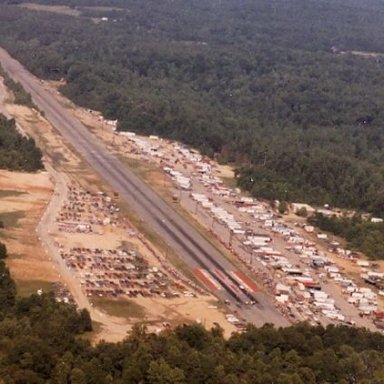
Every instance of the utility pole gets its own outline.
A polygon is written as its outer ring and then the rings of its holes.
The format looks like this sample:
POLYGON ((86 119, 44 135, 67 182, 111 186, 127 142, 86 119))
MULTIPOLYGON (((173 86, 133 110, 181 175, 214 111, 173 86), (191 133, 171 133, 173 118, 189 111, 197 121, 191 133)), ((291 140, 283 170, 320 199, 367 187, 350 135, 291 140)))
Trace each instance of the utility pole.
POLYGON ((232 246, 232 241, 233 233, 232 229, 229 229, 229 246, 232 246))

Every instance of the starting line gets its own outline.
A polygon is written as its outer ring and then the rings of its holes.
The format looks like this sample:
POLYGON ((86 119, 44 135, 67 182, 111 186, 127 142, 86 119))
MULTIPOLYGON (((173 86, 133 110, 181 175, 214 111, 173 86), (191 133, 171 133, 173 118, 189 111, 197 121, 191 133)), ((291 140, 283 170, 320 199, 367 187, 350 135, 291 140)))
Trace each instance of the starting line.
POLYGON ((208 288, 216 290, 222 290, 222 288, 220 284, 213 277, 207 270, 203 269, 194 269, 193 271, 194 273, 208 288))
POLYGON ((252 282, 243 272, 237 271, 231 271, 230 274, 242 285, 249 291, 254 293, 259 291, 259 290, 255 283, 252 282))

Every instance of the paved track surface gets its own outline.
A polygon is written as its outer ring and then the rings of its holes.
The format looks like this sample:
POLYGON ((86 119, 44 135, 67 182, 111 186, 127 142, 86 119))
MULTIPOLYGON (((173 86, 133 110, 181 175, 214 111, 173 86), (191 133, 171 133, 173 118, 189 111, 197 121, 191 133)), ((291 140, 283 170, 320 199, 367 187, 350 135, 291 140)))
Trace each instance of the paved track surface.
POLYGON ((215 276, 220 289, 213 289, 213 293, 223 300, 228 300, 235 309, 248 321, 258 325, 270 322, 280 326, 289 325, 275 308, 269 298, 259 291, 255 293, 239 288, 240 284, 229 271, 236 271, 235 267, 166 202, 142 180, 138 177, 107 150, 103 144, 78 120, 56 100, 54 94, 44 88, 39 80, 31 74, 18 62, 9 56, 7 52, 0 48, 0 61, 2 66, 14 80, 20 82, 31 95, 35 104, 44 112, 45 116, 63 137, 68 140, 81 155, 99 174, 136 212, 142 220, 148 223, 183 260, 192 269, 202 269, 215 276), (244 303, 255 301, 255 305, 248 305, 244 303))

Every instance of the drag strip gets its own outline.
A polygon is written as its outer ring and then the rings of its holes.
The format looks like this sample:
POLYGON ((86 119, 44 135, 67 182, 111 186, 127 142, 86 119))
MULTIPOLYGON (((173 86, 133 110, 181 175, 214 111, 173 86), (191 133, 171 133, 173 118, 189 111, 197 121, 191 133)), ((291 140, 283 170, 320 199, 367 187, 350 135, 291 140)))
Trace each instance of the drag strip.
POLYGON ((35 104, 44 112, 47 119, 80 154, 111 186, 128 203, 141 219, 150 225, 192 270, 197 268, 204 269, 210 272, 216 270, 220 272, 218 276, 214 275, 218 282, 224 289, 213 292, 219 297, 237 305, 248 302, 256 304, 251 306, 243 306, 239 312, 245 317, 247 321, 261 323, 272 321, 279 325, 286 325, 286 321, 267 298, 260 293, 253 294, 234 277, 231 272, 237 272, 236 268, 191 225, 182 217, 152 189, 106 149, 104 145, 78 120, 56 100, 53 94, 45 89, 40 82, 29 73, 16 61, 11 58, 4 50, 0 49, 0 60, 4 69, 30 93, 35 104))

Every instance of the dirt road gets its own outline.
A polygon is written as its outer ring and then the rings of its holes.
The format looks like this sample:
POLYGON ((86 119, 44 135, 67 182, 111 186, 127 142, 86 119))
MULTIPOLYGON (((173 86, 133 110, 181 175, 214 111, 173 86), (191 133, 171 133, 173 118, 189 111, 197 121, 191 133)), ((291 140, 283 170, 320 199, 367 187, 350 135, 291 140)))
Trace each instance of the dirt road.
POLYGON ((127 333, 130 330, 131 326, 125 319, 111 316, 93 307, 82 290, 79 282, 68 268, 58 252, 58 248, 51 236, 49 232, 53 225, 61 207, 67 199, 68 191, 67 182, 64 175, 54 170, 50 164, 45 163, 45 167, 49 173, 55 186, 54 192, 51 200, 47 208, 42 217, 37 229, 38 236, 46 250, 52 257, 60 273, 63 280, 72 294, 79 308, 86 308, 90 313, 92 320, 101 324, 102 331, 96 336, 99 340, 104 338, 110 341, 121 340, 127 333))
MULTIPOLYGON (((5 107, 5 102, 7 98, 8 94, 7 96, 6 88, 3 81, 3 78, 0 77, 0 113, 7 117, 8 119, 11 118, 11 117, 5 107)), ((22 136, 26 137, 28 136, 26 133, 18 123, 16 121, 16 127, 19 132, 22 136)))

